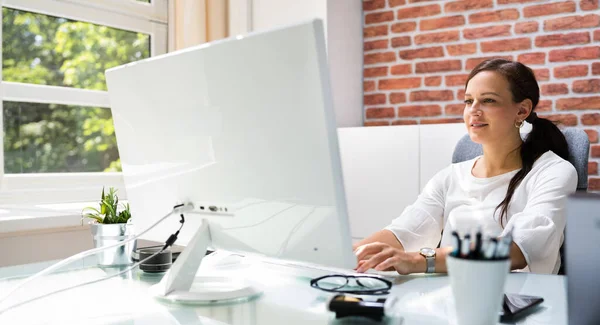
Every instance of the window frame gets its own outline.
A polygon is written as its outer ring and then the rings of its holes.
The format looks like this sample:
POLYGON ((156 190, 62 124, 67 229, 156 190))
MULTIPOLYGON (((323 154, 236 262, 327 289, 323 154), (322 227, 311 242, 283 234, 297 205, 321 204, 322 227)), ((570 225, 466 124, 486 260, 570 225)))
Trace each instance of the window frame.
MULTIPOLYGON (((168 0, 152 0, 150 4, 131 0, 0 0, 1 7, 3 7, 54 16, 147 34, 150 36, 150 57, 167 53, 168 39, 168 0)), ((4 174, 4 151, 0 149, 0 204, 32 205, 36 204, 60 202, 81 202, 98 200, 100 188, 112 186, 121 190, 121 198, 126 198, 122 172, 97 172, 4 174)), ((0 113, 4 101, 14 101, 99 107, 109 108, 108 92, 104 91, 52 86, 0 81, 0 113)), ((3 118, 0 118, 0 127, 3 131, 3 118)), ((0 65, 0 76, 2 73, 2 65, 0 65)), ((0 24, 0 36, 3 28, 0 24)), ((3 14, 0 10, 0 20, 3 14)), ((0 61, 3 55, 0 51, 0 61)), ((0 138, 3 144, 3 134, 0 138)))

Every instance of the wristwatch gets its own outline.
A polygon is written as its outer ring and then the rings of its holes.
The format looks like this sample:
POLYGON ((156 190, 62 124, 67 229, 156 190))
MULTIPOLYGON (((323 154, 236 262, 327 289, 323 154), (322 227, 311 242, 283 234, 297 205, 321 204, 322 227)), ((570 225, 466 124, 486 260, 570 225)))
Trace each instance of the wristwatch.
POLYGON ((436 252, 434 249, 428 248, 421 248, 419 252, 426 260, 427 268, 425 273, 435 273, 435 262, 436 252))

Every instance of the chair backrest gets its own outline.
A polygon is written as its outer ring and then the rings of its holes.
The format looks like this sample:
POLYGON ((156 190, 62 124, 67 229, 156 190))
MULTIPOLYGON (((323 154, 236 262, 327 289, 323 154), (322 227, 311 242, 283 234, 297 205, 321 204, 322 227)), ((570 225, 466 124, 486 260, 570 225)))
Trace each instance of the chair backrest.
MULTIPOLYGON (((586 191, 588 186, 588 171, 589 149, 590 145, 588 136, 583 130, 576 128, 567 128, 562 131, 568 144, 569 150, 569 155, 568 160, 576 169, 578 176, 578 180, 577 191, 586 191)), ((452 163, 456 163, 475 158, 483 153, 481 145, 476 143, 472 142, 468 134, 460 139, 456 145, 453 154, 452 163)))

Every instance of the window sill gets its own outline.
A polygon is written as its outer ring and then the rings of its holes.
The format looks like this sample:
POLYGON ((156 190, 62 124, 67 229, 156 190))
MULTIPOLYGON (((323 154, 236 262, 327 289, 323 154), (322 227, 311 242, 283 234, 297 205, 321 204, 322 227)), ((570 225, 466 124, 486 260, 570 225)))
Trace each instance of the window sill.
POLYGON ((79 202, 77 203, 42 204, 31 206, 18 206, 4 205, 0 206, 0 237, 16 235, 25 232, 51 231, 65 228, 74 229, 79 228, 83 229, 88 227, 87 222, 81 223, 81 210, 85 207, 97 204, 92 202, 79 202))

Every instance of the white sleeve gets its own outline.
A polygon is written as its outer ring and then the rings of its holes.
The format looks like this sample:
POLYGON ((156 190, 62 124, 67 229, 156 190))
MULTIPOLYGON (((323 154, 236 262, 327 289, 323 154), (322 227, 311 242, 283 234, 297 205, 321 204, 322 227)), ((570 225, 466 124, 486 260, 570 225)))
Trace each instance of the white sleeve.
POLYGON ((400 216, 393 220, 391 224, 385 228, 393 233, 407 252, 414 252, 424 247, 436 248, 440 240, 443 224, 443 218, 448 178, 452 170, 452 166, 449 166, 436 174, 427 184, 415 202, 404 210, 400 216))
POLYGON ((556 273, 559 250, 562 243, 566 220, 565 206, 568 195, 576 191, 578 177, 575 169, 569 162, 565 161, 558 164, 544 168, 533 182, 533 186, 527 189, 528 194, 527 203, 524 210, 511 216, 502 235, 511 230, 513 231, 513 240, 520 249, 526 259, 529 270, 535 273, 556 273))

